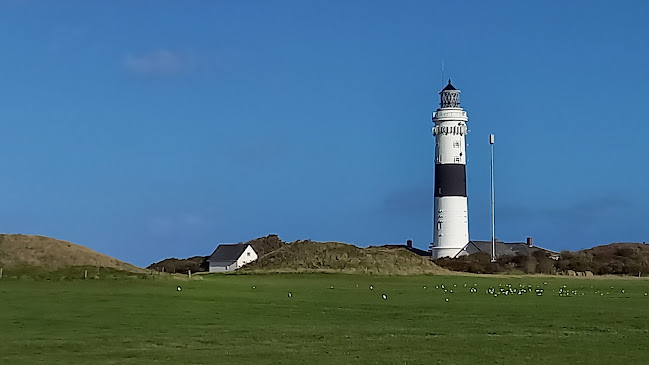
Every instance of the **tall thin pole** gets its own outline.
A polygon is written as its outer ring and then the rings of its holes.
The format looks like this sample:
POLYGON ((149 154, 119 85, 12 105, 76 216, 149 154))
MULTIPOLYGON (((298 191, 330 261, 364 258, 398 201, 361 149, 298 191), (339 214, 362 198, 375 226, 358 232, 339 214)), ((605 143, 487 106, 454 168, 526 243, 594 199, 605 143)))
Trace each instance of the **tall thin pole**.
POLYGON ((445 87, 445 83, 444 66, 444 61, 442 58, 441 65, 441 87, 442 89, 445 87))
POLYGON ((490 133, 490 144, 491 166, 491 218, 492 240, 492 262, 496 262, 495 239, 495 207, 494 202, 495 198, 494 187, 494 151, 495 135, 490 133))

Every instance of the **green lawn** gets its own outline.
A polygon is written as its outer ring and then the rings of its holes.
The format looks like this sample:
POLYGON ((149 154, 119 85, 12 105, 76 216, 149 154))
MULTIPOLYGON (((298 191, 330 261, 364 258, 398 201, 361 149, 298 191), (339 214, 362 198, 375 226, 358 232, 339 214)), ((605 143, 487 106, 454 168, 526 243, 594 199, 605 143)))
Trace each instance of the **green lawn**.
POLYGON ((310 274, 286 274, 282 275, 210 275, 201 280, 148 279, 88 280, 62 281, 0 279, 0 364, 244 364, 562 364, 649 364, 649 295, 649 281, 637 278, 605 279, 531 278, 439 276, 384 277, 377 276, 310 274), (485 291, 490 287, 499 289, 501 284, 541 286, 545 293, 540 297, 533 293, 492 296, 485 291), (579 293, 575 296, 561 297, 556 293, 562 285, 579 293), (445 294, 434 286, 443 285, 454 292, 445 294), (476 283, 477 294, 468 290, 476 283))

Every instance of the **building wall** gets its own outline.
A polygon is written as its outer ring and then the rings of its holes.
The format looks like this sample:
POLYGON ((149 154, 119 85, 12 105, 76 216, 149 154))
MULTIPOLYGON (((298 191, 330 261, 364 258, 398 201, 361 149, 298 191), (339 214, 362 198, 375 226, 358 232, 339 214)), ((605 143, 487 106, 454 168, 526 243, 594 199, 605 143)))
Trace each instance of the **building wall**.
POLYGON ((211 262, 210 260, 209 272, 216 272, 231 271, 237 269, 237 263, 236 261, 232 262, 211 262))
POLYGON ((438 110, 435 114, 436 119, 439 119, 433 129, 436 136, 436 163, 441 164, 466 164, 466 149, 465 136, 467 131, 466 122, 468 120, 466 112, 459 108, 451 111, 445 110, 438 110))
POLYGON ((244 266, 244 265, 253 261, 257 260, 258 256, 250 244, 244 251, 237 261, 237 266, 238 268, 244 266))

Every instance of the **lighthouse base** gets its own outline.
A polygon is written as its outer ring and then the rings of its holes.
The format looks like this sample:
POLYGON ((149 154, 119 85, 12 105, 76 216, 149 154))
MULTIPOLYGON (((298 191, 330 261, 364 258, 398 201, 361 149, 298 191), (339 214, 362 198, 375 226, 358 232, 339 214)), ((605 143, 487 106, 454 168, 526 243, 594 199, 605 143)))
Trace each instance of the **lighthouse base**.
POLYGON ((435 259, 445 257, 456 257, 464 248, 469 243, 467 198, 463 196, 443 196, 434 198, 434 220, 433 243, 431 244, 432 258, 435 259))
POLYGON ((432 255, 432 259, 436 259, 446 257, 454 258, 455 257, 463 250, 465 246, 461 246, 463 247, 452 248, 446 247, 431 247, 432 255))

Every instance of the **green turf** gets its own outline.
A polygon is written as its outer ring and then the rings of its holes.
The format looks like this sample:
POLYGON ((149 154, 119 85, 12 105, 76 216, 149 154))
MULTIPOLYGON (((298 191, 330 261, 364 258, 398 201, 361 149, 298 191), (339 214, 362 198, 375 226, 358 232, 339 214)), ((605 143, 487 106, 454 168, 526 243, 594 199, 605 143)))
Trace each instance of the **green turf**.
POLYGON ((215 275, 192 281, 167 279, 65 280, 0 280, 0 364, 208 364, 506 364, 647 364, 649 320, 649 280, 631 278, 615 280, 600 279, 411 276, 407 277, 379 277, 355 275, 287 274, 283 275, 215 275), (545 289, 543 297, 534 294, 493 296, 485 293, 488 287, 499 289, 499 284, 540 286, 545 289), (563 285, 578 291, 578 296, 559 297, 556 291, 563 285), (443 285, 454 292, 445 294, 434 286, 443 285), (478 293, 468 292, 475 282, 478 293))

